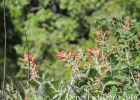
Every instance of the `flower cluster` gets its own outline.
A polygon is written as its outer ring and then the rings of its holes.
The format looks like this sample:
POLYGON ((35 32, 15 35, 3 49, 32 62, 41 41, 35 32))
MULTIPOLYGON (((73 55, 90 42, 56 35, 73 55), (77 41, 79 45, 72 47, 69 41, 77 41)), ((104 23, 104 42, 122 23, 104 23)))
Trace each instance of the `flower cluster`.
MULTIPOLYGON (((78 55, 77 54, 76 52, 72 52, 71 50, 67 50, 66 52, 62 51, 58 52, 60 51, 56 51, 56 57, 57 55, 59 60, 67 63, 65 67, 70 69, 71 71, 74 67, 74 66, 78 66, 76 64, 78 55), (70 62, 75 62, 73 63, 70 62)), ((76 68, 77 67, 75 67, 75 68, 76 68)))
POLYGON ((71 50, 67 50, 66 52, 60 51, 62 52, 56 51, 56 56, 60 57, 57 59, 64 61, 66 61, 67 56, 72 56, 75 61, 77 60, 77 53, 76 52, 72 53, 71 50))
POLYGON ((33 76, 39 76, 39 74, 37 74, 38 65, 35 63, 35 58, 31 55, 26 54, 28 53, 24 53, 24 58, 19 59, 25 64, 25 67, 23 68, 28 69, 30 67, 31 70, 30 75, 33 76))
POLYGON ((130 27, 130 24, 126 22, 125 21, 124 26, 126 29, 130 27))
POLYGON ((100 74, 105 75, 106 73, 110 68, 109 69, 110 64, 107 58, 109 56, 113 54, 114 52, 109 49, 110 48, 109 45, 112 41, 112 38, 108 38, 106 35, 108 31, 107 29, 104 33, 102 30, 102 28, 99 29, 99 30, 95 32, 95 33, 97 37, 97 39, 95 39, 95 42, 99 43, 101 46, 101 47, 100 49, 97 47, 95 47, 91 49, 87 48, 87 53, 85 53, 83 49, 79 47, 78 48, 78 52, 73 52, 70 50, 65 51, 67 52, 61 51, 56 51, 56 55, 60 61, 66 62, 66 66, 65 67, 70 69, 71 70, 75 72, 81 68, 78 67, 82 66, 84 68, 89 67, 87 68, 94 67, 99 73, 100 74), (104 67, 105 67, 108 66, 108 68, 104 68, 104 70, 101 69, 104 67), (101 50, 101 49, 105 49, 105 51, 101 50))
POLYGON ((105 30, 103 33, 102 28, 99 29, 99 30, 95 32, 95 34, 97 37, 97 39, 95 39, 95 42, 100 43, 102 45, 106 45, 104 44, 112 42, 112 38, 109 38, 109 40, 106 36, 106 35, 108 31, 109 30, 105 30), (103 34, 103 35, 102 36, 102 34, 103 34), (105 41, 106 41, 106 42, 105 43, 105 41))

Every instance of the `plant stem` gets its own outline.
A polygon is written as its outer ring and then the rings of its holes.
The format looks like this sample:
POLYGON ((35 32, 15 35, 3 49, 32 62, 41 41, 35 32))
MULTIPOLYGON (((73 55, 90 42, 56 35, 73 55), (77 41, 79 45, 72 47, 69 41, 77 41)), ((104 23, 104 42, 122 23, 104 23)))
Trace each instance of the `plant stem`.
POLYGON ((126 50, 126 58, 128 67, 132 78, 136 88, 139 94, 140 94, 140 91, 136 82, 133 75, 130 65, 129 57, 129 53, 127 49, 126 50))
POLYGON ((25 31, 26 43, 28 55, 28 66, 29 64, 28 69, 28 78, 29 88, 30 86, 30 82, 29 84, 30 78, 30 65, 29 52, 28 41, 26 32, 26 28, 25 31))
POLYGON ((5 38, 4 51, 4 60, 3 73, 3 78, 2 91, 2 100, 4 100, 5 96, 5 76, 6 72, 5 74, 6 66, 6 42, 7 44, 6 40, 7 36, 6 31, 6 21, 5 14, 6 16, 5 11, 5 0, 4 1, 4 28, 5 34, 5 38))
MULTIPOLYGON (((65 100, 68 100, 68 96, 71 89, 71 87, 69 85, 68 92, 66 97, 67 99, 65 100)), ((74 81, 74 79, 72 75, 71 77, 72 79, 70 84, 72 85, 74 81)))

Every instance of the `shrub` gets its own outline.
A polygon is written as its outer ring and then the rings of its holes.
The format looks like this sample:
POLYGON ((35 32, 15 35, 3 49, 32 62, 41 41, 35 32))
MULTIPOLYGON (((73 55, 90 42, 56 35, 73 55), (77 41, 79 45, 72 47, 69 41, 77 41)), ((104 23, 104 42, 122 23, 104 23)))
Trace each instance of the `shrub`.
POLYGON ((38 66, 35 62, 33 57, 25 53, 24 58, 20 60, 27 66, 23 67, 28 70, 29 66, 31 70, 30 75, 30 80, 27 85, 27 89, 24 85, 24 93, 25 97, 23 97, 17 92, 11 93, 12 87, 7 84, 6 93, 6 98, 15 99, 19 100, 23 98, 27 100, 92 100, 96 99, 103 100, 109 99, 109 98, 122 100, 126 99, 129 100, 131 94, 133 94, 133 97, 138 98, 140 95, 139 85, 140 85, 139 79, 140 73, 140 35, 138 32, 137 26, 139 25, 136 20, 137 19, 132 19, 132 20, 128 17, 124 17, 118 14, 111 14, 108 18, 100 17, 96 19, 95 24, 102 26, 95 32, 96 38, 93 42, 98 44, 92 48, 88 48, 85 50, 80 47, 77 47, 77 51, 68 50, 66 51, 56 51, 56 55, 60 61, 65 63, 64 69, 65 68, 71 71, 71 79, 68 83, 59 78, 57 79, 55 78, 51 80, 45 80, 45 74, 40 75, 39 76, 37 72, 38 66))

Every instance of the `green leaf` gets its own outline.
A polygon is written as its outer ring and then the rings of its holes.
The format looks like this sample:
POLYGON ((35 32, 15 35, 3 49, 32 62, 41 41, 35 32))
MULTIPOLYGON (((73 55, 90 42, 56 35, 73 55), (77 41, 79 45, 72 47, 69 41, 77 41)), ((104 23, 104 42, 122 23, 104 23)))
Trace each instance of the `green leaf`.
POLYGON ((111 77, 105 77, 102 79, 105 84, 107 82, 113 80, 113 78, 111 77))
MULTIPOLYGON (((99 92, 96 92, 92 90, 89 91, 90 95, 95 96, 99 96, 99 92)), ((95 100, 96 100, 96 99, 95 98, 95 100)))
POLYGON ((82 76, 78 78, 75 80, 75 86, 76 84, 79 88, 80 87, 84 85, 87 85, 87 80, 86 82, 87 78, 82 76))
POLYGON ((92 78, 96 76, 97 72, 94 68, 89 68, 88 70, 87 68, 86 74, 88 78, 92 78))
POLYGON ((134 69, 140 70, 140 64, 139 64, 135 66, 134 69))
POLYGON ((113 66, 112 70, 116 70, 121 69, 121 64, 119 63, 114 67, 113 66))
POLYGON ((127 68, 129 67, 125 64, 124 63, 121 67, 122 70, 127 68))
POLYGON ((43 81, 40 77, 36 76, 31 76, 31 80, 30 78, 31 83, 34 83, 39 84, 43 82, 43 81))
POLYGON ((112 88, 112 90, 107 94, 111 96, 112 96, 116 95, 117 91, 117 89, 114 85, 112 88))
POLYGON ((115 60, 121 61, 125 61, 125 59, 120 57, 119 57, 115 60))
MULTIPOLYGON (((127 93, 134 94, 138 91, 137 90, 134 86, 133 89, 131 86, 131 89, 127 89, 130 91, 127 93)), ((130 88, 130 87, 129 86, 129 88, 130 88)))
POLYGON ((115 67, 112 68, 112 70, 122 70, 127 68, 127 65, 126 64, 122 64, 118 63, 115 67))
POLYGON ((85 81, 80 81, 78 84, 79 88, 80 87, 84 85, 87 85, 87 82, 85 81))
POLYGON ((52 83, 54 87, 57 91, 59 89, 61 81, 61 79, 57 79, 59 80, 51 81, 51 85, 52 83))
POLYGON ((112 72, 112 76, 116 76, 120 75, 118 71, 119 70, 113 70, 112 72))
POLYGON ((80 76, 79 79, 80 81, 84 81, 88 79, 87 78, 83 76, 80 76))
POLYGON ((59 100, 66 100, 67 92, 63 93, 60 97, 59 100))
POLYGON ((116 75, 118 76, 113 76, 113 78, 118 79, 125 79, 125 77, 120 75, 116 75))
POLYGON ((138 57, 136 57, 135 62, 136 63, 138 63, 140 60, 140 58, 138 57))
POLYGON ((124 97, 126 96, 122 95, 119 100, 124 100, 126 98, 124 97))
POLYGON ((49 97, 53 97, 55 93, 54 89, 53 89, 49 83, 46 82, 41 84, 40 85, 38 90, 39 94, 40 94, 44 97, 49 96, 49 97))
POLYGON ((138 20, 137 19, 134 19, 130 20, 130 22, 134 23, 138 20))
POLYGON ((103 91, 102 89, 103 92, 105 88, 107 85, 117 85, 117 82, 115 81, 109 81, 106 83, 105 84, 103 87, 103 91))

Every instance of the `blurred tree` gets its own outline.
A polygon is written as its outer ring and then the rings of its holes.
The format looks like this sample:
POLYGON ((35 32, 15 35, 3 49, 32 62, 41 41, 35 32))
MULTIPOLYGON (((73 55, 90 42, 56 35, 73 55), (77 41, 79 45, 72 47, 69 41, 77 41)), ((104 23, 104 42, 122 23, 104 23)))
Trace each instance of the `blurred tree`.
MULTIPOLYGON (((6 83, 9 80, 14 79, 15 72, 16 74, 19 70, 20 69, 18 65, 17 64, 17 60, 18 56, 14 48, 13 48, 16 44, 20 44, 21 42, 21 38, 19 34, 18 30, 16 30, 11 20, 12 20, 10 16, 9 9, 6 9, 6 19, 7 25, 6 23, 7 29, 7 54, 6 67, 7 65, 6 72, 6 83)), ((0 16, 1 14, 0 20, 1 24, 0 22, 0 48, 1 46, 0 51, 0 74, 1 72, 0 79, 0 84, 1 82, 2 84, 3 74, 3 66, 4 58, 3 60, 4 56, 4 38, 5 40, 4 33, 4 26, 3 13, 3 9, 1 5, 0 8, 0 16)), ((0 85, 1 87, 1 84, 0 85)))

